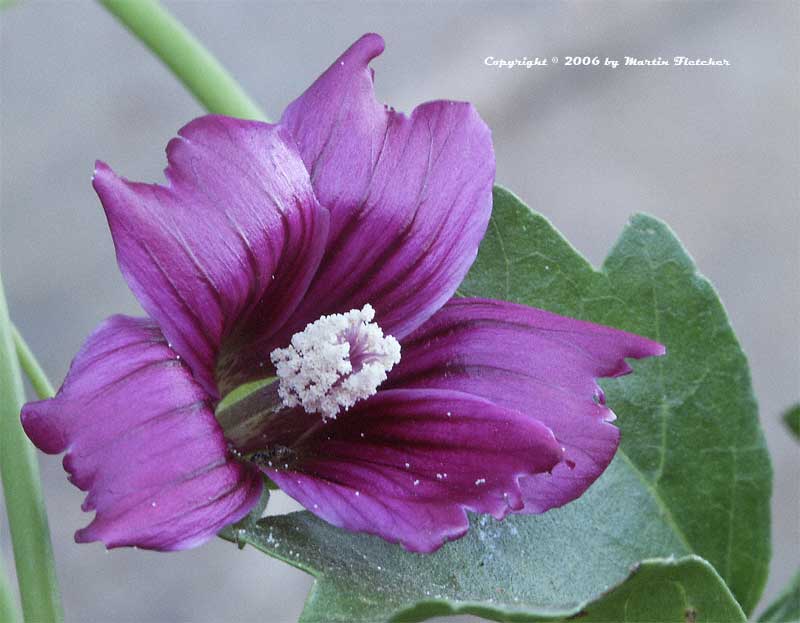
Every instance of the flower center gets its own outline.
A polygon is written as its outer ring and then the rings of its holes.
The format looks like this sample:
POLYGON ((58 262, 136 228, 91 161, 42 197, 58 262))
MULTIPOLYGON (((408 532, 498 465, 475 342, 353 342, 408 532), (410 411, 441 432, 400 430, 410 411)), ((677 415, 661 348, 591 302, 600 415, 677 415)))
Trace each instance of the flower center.
POLYGON ((293 336, 289 347, 275 350, 270 354, 279 380, 278 394, 286 407, 302 406, 308 413, 320 413, 323 419, 333 419, 341 409, 347 410, 360 400, 375 394, 379 385, 386 380, 387 374, 400 360, 400 344, 394 337, 384 334, 380 326, 373 322, 375 311, 368 303, 360 311, 355 309, 346 313, 323 316, 293 336))

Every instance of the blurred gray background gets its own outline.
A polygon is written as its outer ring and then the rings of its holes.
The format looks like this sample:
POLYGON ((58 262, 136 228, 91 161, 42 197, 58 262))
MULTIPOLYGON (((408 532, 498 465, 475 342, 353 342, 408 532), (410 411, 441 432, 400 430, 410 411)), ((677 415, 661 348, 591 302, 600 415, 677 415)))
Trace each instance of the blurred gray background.
MULTIPOLYGON (((799 455, 778 421, 780 411, 800 397, 798 235, 800 8, 799 3, 579 2, 555 3, 289 3, 219 1, 166 3, 208 45, 273 118, 358 36, 370 30, 384 34, 388 50, 376 63, 378 97, 404 111, 429 98, 472 100, 493 129, 499 180, 552 220, 593 263, 600 263, 631 213, 643 210, 667 220, 720 291, 749 358, 775 471, 774 556, 766 597, 773 597, 800 562, 799 455), (607 56, 727 57, 730 68, 536 69, 497 70, 483 66, 484 57, 587 55, 607 56)), ((2 268, 13 315, 54 381, 60 382, 83 339, 104 317, 116 312, 135 314, 140 310, 118 273, 107 228, 89 179, 97 157, 132 179, 161 180, 164 145, 177 129, 202 111, 172 76, 108 15, 92 2, 26 2, 2 12, 0 49, 2 268)), ((68 621, 293 621, 298 617, 310 580, 300 572, 247 549, 242 552, 221 540, 194 551, 168 555, 73 544, 72 533, 91 519, 79 510, 82 494, 66 483, 59 458, 40 458, 68 621)), ((11 565, 6 525, 0 527, 6 567, 11 565)), ((275 505, 280 511, 292 506, 284 499, 275 505)))

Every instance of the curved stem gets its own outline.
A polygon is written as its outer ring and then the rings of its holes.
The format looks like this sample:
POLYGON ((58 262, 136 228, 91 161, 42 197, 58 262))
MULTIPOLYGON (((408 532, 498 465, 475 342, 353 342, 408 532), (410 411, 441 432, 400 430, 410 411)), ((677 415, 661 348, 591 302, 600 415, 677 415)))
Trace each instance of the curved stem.
POLYGON ((45 373, 17 328, 12 324, 11 329, 18 359, 26 376, 29 380, 38 398, 43 399, 52 397, 56 392, 45 373))
POLYGON ((38 465, 33 446, 26 437, 20 423, 19 415, 24 399, 24 387, 15 349, 11 325, 2 285, 0 279, 0 397, 0 471, 13 547, 23 614, 26 621, 47 623, 62 620, 62 611, 53 557, 48 524, 40 482, 38 465))
POLYGON ((98 0, 110 12, 153 52, 175 75, 209 112, 236 117, 267 121, 264 114, 223 67, 182 24, 155 0, 98 0))

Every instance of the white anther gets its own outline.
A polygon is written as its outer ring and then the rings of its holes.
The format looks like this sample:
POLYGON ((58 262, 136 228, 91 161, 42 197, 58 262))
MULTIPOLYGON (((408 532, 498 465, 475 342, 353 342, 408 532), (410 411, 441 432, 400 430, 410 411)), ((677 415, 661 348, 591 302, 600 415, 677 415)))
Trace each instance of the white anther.
POLYGON ((340 410, 347 410, 359 401, 376 393, 378 386, 386 380, 387 374, 400 360, 400 344, 393 336, 383 334, 382 330, 373 320, 375 313, 371 305, 365 305, 360 311, 355 309, 346 313, 323 316, 292 337, 290 347, 275 350, 270 354, 279 380, 278 394, 286 407, 302 406, 308 413, 318 413, 325 419, 334 419, 340 410))

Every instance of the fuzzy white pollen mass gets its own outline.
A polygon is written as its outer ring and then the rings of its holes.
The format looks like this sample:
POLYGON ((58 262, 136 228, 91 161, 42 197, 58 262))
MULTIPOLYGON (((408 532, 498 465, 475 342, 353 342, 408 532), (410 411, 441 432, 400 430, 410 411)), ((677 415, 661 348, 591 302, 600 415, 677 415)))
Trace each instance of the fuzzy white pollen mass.
POLYGON ((394 337, 384 334, 379 325, 373 322, 375 311, 368 303, 360 310, 353 309, 346 313, 323 316, 292 337, 290 346, 273 350, 271 357, 279 380, 278 393, 285 407, 302 406, 308 413, 319 413, 323 419, 334 419, 340 410, 347 410, 360 400, 375 394, 379 385, 385 381, 388 373, 400 360, 400 344, 394 337))

